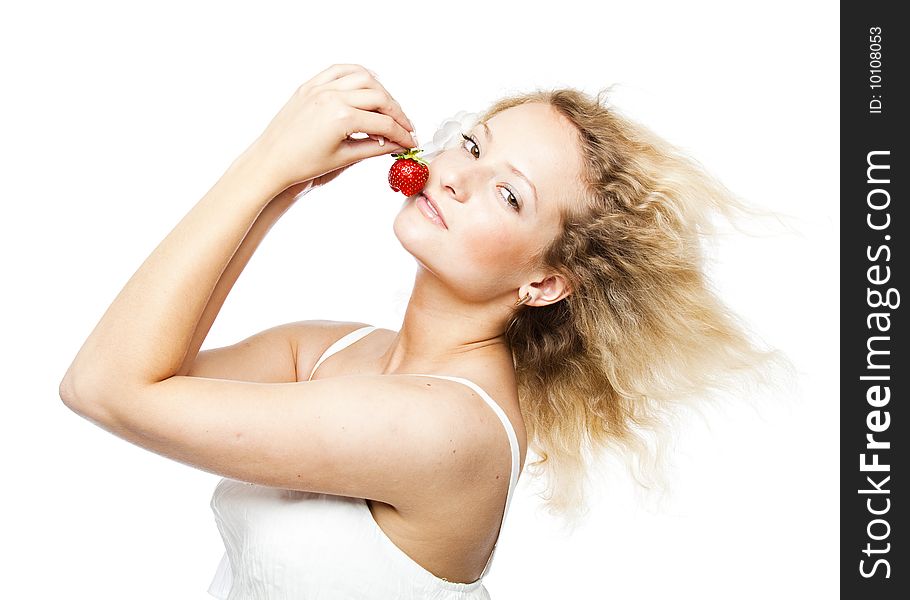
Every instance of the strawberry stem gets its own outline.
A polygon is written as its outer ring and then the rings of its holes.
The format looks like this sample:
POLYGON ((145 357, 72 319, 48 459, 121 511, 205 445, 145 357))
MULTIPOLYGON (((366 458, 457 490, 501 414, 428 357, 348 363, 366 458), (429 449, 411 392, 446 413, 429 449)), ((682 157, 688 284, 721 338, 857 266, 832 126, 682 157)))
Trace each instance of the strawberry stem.
POLYGON ((418 156, 423 150, 419 148, 413 148, 403 153, 393 153, 391 156, 396 159, 413 160, 421 165, 428 166, 428 164, 422 157, 418 156))

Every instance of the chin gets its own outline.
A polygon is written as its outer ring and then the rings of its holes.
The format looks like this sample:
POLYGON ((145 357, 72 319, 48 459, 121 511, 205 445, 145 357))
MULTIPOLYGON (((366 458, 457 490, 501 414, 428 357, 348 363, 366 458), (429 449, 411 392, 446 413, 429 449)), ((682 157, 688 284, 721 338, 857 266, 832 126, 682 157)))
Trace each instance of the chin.
POLYGON ((436 226, 419 213, 413 213, 403 210, 395 218, 393 224, 393 232, 404 250, 412 256, 422 265, 429 270, 434 270, 432 265, 438 265, 450 248, 442 245, 439 237, 435 233, 436 226))
POLYGON ((419 254, 419 249, 425 248, 427 243, 426 236, 421 235, 419 228, 420 223, 414 223, 412 220, 412 215, 407 214, 404 208, 396 216, 393 222, 393 233, 399 241, 403 248, 413 255, 416 250, 419 254))

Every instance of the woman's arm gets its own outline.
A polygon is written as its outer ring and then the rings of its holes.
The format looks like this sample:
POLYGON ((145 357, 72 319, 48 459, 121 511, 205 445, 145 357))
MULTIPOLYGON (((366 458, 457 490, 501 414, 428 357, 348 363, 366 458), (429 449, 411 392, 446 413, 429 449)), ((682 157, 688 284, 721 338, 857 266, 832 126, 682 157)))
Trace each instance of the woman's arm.
POLYGON ((293 186, 274 198, 261 212, 222 274, 197 325, 185 357, 177 375, 187 375, 196 359, 200 349, 233 286, 266 235, 283 214, 295 203, 295 197, 300 186, 293 186))
MULTIPOLYGON (((261 223, 258 235, 264 235, 269 220, 281 215, 281 204, 259 220, 270 202, 277 194, 256 162, 246 155, 241 155, 206 194, 175 227, 143 263, 114 300, 79 351, 65 376, 61 389, 72 399, 88 393, 91 401, 116 397, 127 390, 164 380, 176 374, 182 366, 194 340, 196 331, 223 275, 256 223, 261 223)), ((228 273, 228 282, 238 274, 228 273)), ((220 308, 223 298, 213 308, 220 308)))
MULTIPOLYGON (((72 407, 83 408, 83 403, 114 406, 119 400, 176 375, 192 353, 198 327, 202 338, 207 332, 208 311, 220 308, 222 297, 208 308, 232 260, 268 205, 282 191, 312 180, 317 183, 331 179, 347 166, 365 158, 403 149, 413 139, 404 126, 410 124, 398 105, 364 68, 358 65, 333 65, 299 88, 256 141, 234 161, 218 181, 163 240, 129 280, 84 343, 60 384, 60 396, 72 407), (350 140, 350 134, 359 131, 399 141, 383 148, 371 140, 350 140)), ((284 212, 280 203, 262 225, 284 212)), ((238 273, 228 273, 228 284, 235 280, 238 273)))

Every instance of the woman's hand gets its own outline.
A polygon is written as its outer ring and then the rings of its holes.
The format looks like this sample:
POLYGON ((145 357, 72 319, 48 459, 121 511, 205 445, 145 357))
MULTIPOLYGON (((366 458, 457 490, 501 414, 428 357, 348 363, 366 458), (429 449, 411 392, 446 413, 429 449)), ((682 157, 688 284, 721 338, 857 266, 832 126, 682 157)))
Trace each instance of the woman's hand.
POLYGON ((253 161, 281 190, 314 179, 313 186, 324 185, 349 166, 365 158, 402 151, 417 146, 410 133, 415 128, 399 105, 367 69, 360 65, 338 64, 330 67, 300 86, 263 132, 244 153, 244 158, 253 161), (350 134, 361 132, 372 136, 364 139, 351 139, 350 134), (387 140, 382 146, 376 138, 380 136, 387 140))

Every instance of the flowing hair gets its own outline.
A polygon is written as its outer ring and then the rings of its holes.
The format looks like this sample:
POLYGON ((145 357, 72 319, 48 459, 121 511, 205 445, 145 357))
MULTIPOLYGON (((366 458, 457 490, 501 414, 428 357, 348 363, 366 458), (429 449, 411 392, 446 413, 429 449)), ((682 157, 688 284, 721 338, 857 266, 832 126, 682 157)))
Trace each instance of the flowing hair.
POLYGON ((528 262, 564 275, 573 292, 558 302, 543 307, 523 306, 516 309, 505 330, 515 362, 521 411, 528 433, 529 446, 540 459, 527 465, 532 476, 545 476, 548 487, 543 496, 547 510, 572 525, 588 509, 585 488, 590 454, 604 453, 624 459, 636 482, 644 489, 665 489, 666 444, 682 408, 694 408, 719 392, 741 391, 746 383, 790 380, 795 370, 782 351, 757 346, 747 326, 717 297, 704 273, 704 240, 716 231, 711 219, 717 213, 736 225, 736 216, 758 217, 775 214, 746 205, 680 150, 606 104, 607 87, 593 97, 571 87, 526 92, 499 99, 477 117, 483 123, 503 110, 529 102, 546 103, 572 124, 583 159, 583 194, 563 210, 560 234, 528 262))

